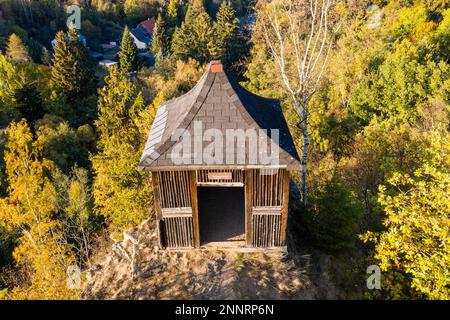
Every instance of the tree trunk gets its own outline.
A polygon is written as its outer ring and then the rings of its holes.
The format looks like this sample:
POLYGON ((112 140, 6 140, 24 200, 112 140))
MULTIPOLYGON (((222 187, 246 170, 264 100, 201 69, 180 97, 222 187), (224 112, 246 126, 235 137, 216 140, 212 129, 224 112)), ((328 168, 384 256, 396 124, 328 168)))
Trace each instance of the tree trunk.
POLYGON ((309 137, 309 135, 307 129, 307 117, 305 114, 305 118, 303 120, 302 130, 303 136, 303 146, 301 162, 302 168, 302 182, 301 180, 302 186, 302 201, 304 206, 307 206, 308 202, 307 185, 306 178, 307 180, 307 168, 309 137))

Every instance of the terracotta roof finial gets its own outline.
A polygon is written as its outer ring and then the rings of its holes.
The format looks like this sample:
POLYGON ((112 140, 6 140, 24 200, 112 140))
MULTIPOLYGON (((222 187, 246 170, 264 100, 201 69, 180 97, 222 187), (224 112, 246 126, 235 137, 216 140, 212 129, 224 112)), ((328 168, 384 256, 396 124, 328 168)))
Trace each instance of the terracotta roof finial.
POLYGON ((224 71, 223 66, 223 65, 220 60, 214 60, 216 61, 211 61, 211 72, 214 73, 219 73, 224 71))

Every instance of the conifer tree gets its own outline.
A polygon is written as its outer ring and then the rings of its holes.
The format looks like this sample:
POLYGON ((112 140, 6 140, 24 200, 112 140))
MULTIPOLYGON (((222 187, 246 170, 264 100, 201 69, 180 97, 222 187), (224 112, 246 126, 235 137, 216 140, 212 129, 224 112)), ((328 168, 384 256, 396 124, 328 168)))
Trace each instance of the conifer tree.
POLYGON ((148 209, 151 189, 148 184, 148 176, 137 171, 137 168, 145 141, 146 132, 149 127, 140 125, 142 115, 149 111, 144 108, 143 97, 136 87, 126 76, 123 72, 120 72, 114 67, 107 78, 105 87, 100 90, 98 102, 99 117, 95 124, 99 137, 97 144, 99 153, 92 158, 95 175, 93 187, 95 206, 97 213, 105 217, 113 229, 122 230, 140 223, 147 213, 148 209))
POLYGON ((217 14, 217 21, 214 27, 215 41, 212 51, 213 58, 222 60, 225 65, 230 66, 235 61, 239 59, 240 48, 242 47, 242 37, 240 36, 238 19, 236 17, 234 9, 231 6, 229 2, 222 2, 219 10, 217 14))
POLYGON ((138 64, 137 52, 137 48, 129 32, 128 26, 125 26, 122 37, 121 48, 119 54, 119 60, 120 70, 124 73, 128 73, 137 70, 138 64))
POLYGON ((170 39, 167 33, 168 24, 167 25, 164 17, 160 13, 157 18, 153 32, 152 41, 151 52, 156 56, 165 56, 170 48, 170 39))
POLYGON ((63 31, 59 31, 56 36, 55 40, 56 40, 52 62, 51 80, 55 86, 59 88, 61 92, 70 98, 74 97, 80 91, 78 77, 78 62, 70 47, 69 43, 65 34, 63 31))
POLYGON ((87 96, 96 92, 96 84, 97 80, 94 71, 94 61, 90 56, 87 48, 85 44, 79 41, 79 36, 78 32, 76 28, 70 28, 68 33, 70 48, 74 55, 74 56, 78 63, 78 76, 80 84, 80 90, 79 94, 83 97, 87 96))
POLYGON ((172 33, 173 32, 175 27, 177 26, 179 22, 181 23, 180 18, 179 11, 179 7, 180 5, 179 0, 170 0, 166 11, 166 20, 168 27, 172 29, 172 33))
POLYGON ((13 34, 10 35, 9 39, 6 53, 13 61, 18 62, 27 62, 31 61, 31 59, 29 54, 28 49, 23 42, 20 37, 13 33, 13 34))
POLYGON ((57 33, 56 42, 52 63, 52 70, 51 77, 52 81, 68 99, 71 102, 82 99, 96 91, 96 78, 93 69, 93 64, 88 54, 87 49, 84 44, 79 42, 78 32, 75 28, 71 28, 67 36, 61 31, 57 33))
POLYGON ((211 52, 214 48, 214 37, 212 25, 212 20, 205 10, 201 1, 196 1, 190 5, 187 11, 185 19, 181 26, 177 31, 172 42, 172 50, 174 55, 178 58, 187 61, 190 57, 202 63, 208 62, 211 58, 211 52))

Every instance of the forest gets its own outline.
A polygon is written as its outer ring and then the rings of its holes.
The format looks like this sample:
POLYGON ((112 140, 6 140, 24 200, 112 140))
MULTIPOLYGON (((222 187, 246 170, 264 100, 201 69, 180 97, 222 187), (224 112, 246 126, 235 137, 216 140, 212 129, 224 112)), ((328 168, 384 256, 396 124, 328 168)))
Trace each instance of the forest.
POLYGON ((334 284, 350 299, 450 299, 450 1, 446 0, 229 0, 46 0, 40 1, 0 0, 0 299, 78 299, 81 291, 68 288, 66 270, 71 264, 87 270, 104 242, 154 216, 151 177, 137 168, 157 107, 163 102, 187 92, 195 85, 211 60, 221 60, 227 70, 248 90, 261 96, 279 99, 304 168, 292 176, 302 195, 292 204, 294 245, 306 251, 327 253, 332 261, 334 284), (156 19, 149 51, 155 63, 144 63, 128 30, 149 17, 156 19), (120 44, 118 66, 105 70, 91 57, 89 50, 97 50, 101 44, 117 40, 120 44), (366 267, 378 264, 383 274, 380 290, 366 290, 366 267), (67 6, 73 4, 81 7, 81 28, 66 27, 67 6), (80 41, 80 33, 87 37, 87 45, 80 41))

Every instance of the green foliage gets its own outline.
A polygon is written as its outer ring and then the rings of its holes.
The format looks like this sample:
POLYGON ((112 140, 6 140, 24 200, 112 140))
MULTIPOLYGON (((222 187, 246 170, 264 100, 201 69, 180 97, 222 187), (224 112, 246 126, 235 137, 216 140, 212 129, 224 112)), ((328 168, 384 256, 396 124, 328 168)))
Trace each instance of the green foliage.
MULTIPOLYGON (((56 0, 26 2, 0 1, 0 50, 6 54, 0 54, 0 126, 9 129, 0 131, 0 287, 0 299, 19 298, 74 298, 78 292, 67 292, 65 268, 68 263, 89 266, 93 242, 100 228, 109 225, 111 230, 122 230, 139 223, 147 216, 152 197, 147 174, 139 173, 136 169, 156 106, 191 89, 203 72, 202 64, 220 58, 228 69, 240 75, 245 71, 246 88, 261 95, 280 99, 295 142, 301 143, 301 133, 297 128, 298 114, 292 110, 275 63, 266 42, 260 18, 252 29, 252 42, 247 41, 247 25, 240 26, 236 18, 246 12, 259 14, 259 7, 244 1, 196 1, 172 0, 163 2, 132 0, 121 1, 93 0, 83 8, 83 33, 87 35, 90 49, 97 51, 100 43, 116 40, 125 25, 135 26, 140 20, 158 16, 151 50, 157 57, 155 67, 140 69, 136 80, 130 81, 124 74, 138 70, 137 51, 128 31, 124 32, 120 57, 121 73, 113 69, 97 99, 93 64, 74 29, 58 33, 54 55, 46 48, 57 31, 65 28, 66 13, 56 0), (143 97, 152 105, 144 108, 143 97)), ((382 11, 380 28, 370 28, 367 23, 367 1, 337 1, 331 8, 330 23, 338 21, 340 26, 324 74, 325 81, 314 95, 308 117, 310 137, 308 171, 308 183, 311 187, 311 204, 298 212, 300 233, 312 246, 332 253, 334 279, 348 297, 380 299, 448 299, 449 278, 448 207, 450 84, 450 10, 446 0, 375 1, 382 11), (383 266, 382 290, 368 292, 365 288, 365 269, 370 263, 383 266), (364 239, 370 241, 365 246, 356 241, 355 232, 367 232, 364 239)), ((288 43, 286 53, 295 60, 293 49, 288 43)), ((289 28, 288 20, 281 20, 282 25, 289 28)), ((288 67, 288 72, 296 74, 297 70, 288 67)))
POLYGON ((99 135, 97 146, 99 152, 92 159, 95 176, 93 189, 96 209, 99 214, 105 217, 106 221, 111 224, 111 228, 122 230, 140 223, 148 213, 151 189, 147 175, 136 171, 145 142, 145 136, 149 123, 142 127, 141 121, 147 111, 144 107, 144 102, 141 94, 134 85, 124 74, 113 68, 107 78, 105 87, 100 90, 98 103, 99 117, 95 122, 96 129, 99 135))
POLYGON ((72 103, 78 99, 85 97, 95 92, 96 84, 96 79, 92 70, 93 66, 88 54, 85 46, 79 42, 78 34, 75 28, 70 28, 68 36, 61 31, 57 33, 52 64, 51 80, 53 84, 58 90, 62 94, 67 97, 68 101, 72 103))
POLYGON ((170 36, 168 33, 169 29, 164 17, 160 14, 157 19, 153 32, 152 39, 151 52, 156 56, 165 56, 169 53, 170 49, 170 36))
POLYGON ((350 103, 351 110, 367 124, 374 115, 389 118, 395 118, 398 122, 407 121, 412 122, 417 115, 416 108, 422 104, 432 103, 441 100, 449 104, 449 97, 450 71, 444 51, 440 50, 450 34, 450 30, 446 26, 448 13, 443 12, 444 17, 439 25, 429 19, 427 9, 422 6, 405 7, 397 11, 391 12, 393 6, 388 6, 386 28, 381 31, 383 35, 389 39, 389 43, 375 43, 374 48, 370 50, 367 59, 367 65, 363 66, 365 74, 354 88, 350 103))
MULTIPOLYGON (((13 262, 13 257, 12 255, 14 248, 17 244, 18 234, 14 232, 8 231, 0 225, 0 274, 3 268, 13 262)), ((4 287, 3 278, 0 276, 0 288, 4 287)))
POLYGON ((46 115, 44 118, 36 122, 35 128, 37 137, 36 143, 41 147, 43 156, 52 161, 57 165, 59 169, 66 173, 75 165, 83 167, 90 167, 90 163, 88 157, 88 153, 92 150, 95 139, 95 136, 90 125, 86 125, 76 130, 70 127, 68 122, 56 116, 46 115))
POLYGON ((80 85, 76 68, 77 62, 75 57, 71 50, 65 34, 61 31, 59 31, 56 36, 55 40, 56 40, 52 62, 52 81, 62 92, 68 96, 76 96, 80 90, 80 85))
POLYGON ((90 265, 90 259, 96 234, 99 229, 101 220, 94 214, 93 205, 93 199, 87 170, 74 166, 68 176, 64 174, 59 170, 55 170, 52 174, 52 179, 57 195, 55 206, 59 209, 59 218, 64 226, 64 237, 69 244, 73 247, 77 257, 78 265, 90 265))
POLYGON ((353 246, 357 238, 357 234, 358 224, 362 211, 355 200, 354 196, 343 186, 341 182, 335 178, 325 185, 324 190, 316 194, 312 195, 310 204, 303 216, 300 223, 304 229, 304 232, 314 246, 331 252, 346 249, 353 246))
POLYGON ((37 85, 34 81, 31 83, 25 83, 22 88, 17 88, 14 93, 15 105, 16 108, 24 118, 26 118, 29 123, 33 124, 37 120, 44 116, 44 108, 42 99, 41 94, 37 85))
POLYGON ((137 50, 136 46, 130 34, 127 25, 123 32, 120 51, 119 54, 119 60, 120 70, 125 73, 136 71, 138 67, 138 63, 137 50))
POLYGON ((442 20, 437 28, 436 32, 433 39, 436 45, 436 58, 439 59, 439 58, 445 60, 448 64, 450 57, 450 8, 442 12, 443 17, 442 20))
POLYGON ((201 63, 209 62, 212 58, 212 52, 214 49, 214 35, 212 21, 210 17, 206 12, 201 1, 196 1, 188 7, 185 19, 180 28, 175 32, 172 44, 173 55, 177 58, 186 61, 190 58, 194 58, 201 63))
POLYGON ((68 246, 64 245, 60 222, 55 217, 56 209, 53 204, 55 197, 55 191, 46 174, 52 167, 52 163, 46 159, 40 160, 40 151, 33 144, 31 131, 24 120, 18 123, 13 123, 7 128, 8 140, 5 155, 5 159, 9 185, 7 197, 0 199, 0 225, 6 229, 20 232, 19 244, 14 250, 14 259, 28 281, 13 288, 12 297, 26 299, 56 299, 69 298, 73 296, 73 292, 68 292, 66 284, 66 267, 73 263, 73 256, 68 246))
POLYGON ((236 63, 242 56, 246 46, 242 46, 244 40, 240 33, 240 27, 234 11, 230 4, 223 1, 217 14, 217 20, 214 26, 214 37, 215 43, 211 54, 213 58, 222 60, 222 61, 227 67, 231 67, 233 63, 236 63))
POLYGON ((357 116, 368 122, 374 114, 383 117, 394 117, 400 121, 412 121, 417 115, 415 111, 418 104, 422 104, 429 103, 438 99, 442 99, 448 102, 448 89, 450 82, 450 68, 447 63, 442 62, 426 61, 422 62, 415 47, 406 40, 398 45, 395 52, 387 54, 385 60, 376 71, 357 85, 351 103, 351 107, 357 116))
POLYGON ((389 192, 386 186, 380 186, 379 202, 383 206, 386 213, 384 224, 387 230, 378 235, 369 232, 364 235, 363 240, 375 242, 376 246, 375 258, 380 262, 380 267, 384 270, 400 270, 412 276, 412 287, 432 299, 450 299, 450 268, 450 244, 448 233, 450 222, 450 134, 445 130, 443 134, 434 131, 430 136, 430 146, 427 151, 429 154, 422 167, 415 171, 413 177, 408 174, 395 173, 388 182, 397 190, 389 192))
POLYGON ((47 78, 47 72, 38 66, 30 63, 24 63, 16 64, 11 59, 0 53, 0 72, 3 76, 0 88, 0 125, 7 125, 11 120, 18 119, 22 116, 26 117, 31 121, 33 121, 43 113, 42 97, 47 78))
POLYGON ((129 24, 134 25, 144 18, 144 14, 145 14, 143 9, 140 5, 139 0, 125 0, 124 3, 124 12, 126 16, 128 25, 129 24))
POLYGON ((160 103, 179 96, 190 90, 197 82, 205 70, 200 66, 198 62, 192 59, 186 62, 169 58, 158 60, 155 69, 148 69, 141 72, 140 77, 143 84, 144 96, 147 100, 152 101, 152 106, 157 107, 160 103))

